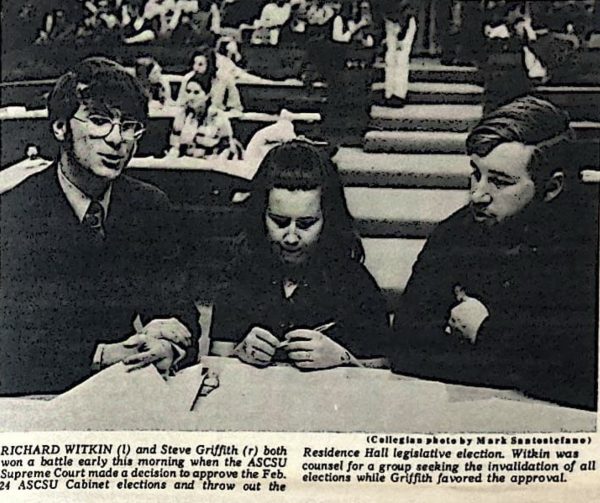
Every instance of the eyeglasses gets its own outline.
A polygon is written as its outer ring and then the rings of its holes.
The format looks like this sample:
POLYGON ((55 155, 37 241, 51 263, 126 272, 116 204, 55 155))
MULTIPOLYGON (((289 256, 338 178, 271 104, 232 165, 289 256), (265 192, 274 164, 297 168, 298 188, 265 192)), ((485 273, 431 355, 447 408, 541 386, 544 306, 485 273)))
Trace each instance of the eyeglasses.
POLYGON ((88 124, 89 131, 92 136, 103 138, 107 137, 112 131, 115 126, 119 126, 120 128, 122 138, 128 141, 138 140, 143 134, 145 130, 144 124, 137 121, 121 121, 111 119, 105 116, 97 115, 91 115, 84 119, 74 116, 72 117, 80 122, 88 124))

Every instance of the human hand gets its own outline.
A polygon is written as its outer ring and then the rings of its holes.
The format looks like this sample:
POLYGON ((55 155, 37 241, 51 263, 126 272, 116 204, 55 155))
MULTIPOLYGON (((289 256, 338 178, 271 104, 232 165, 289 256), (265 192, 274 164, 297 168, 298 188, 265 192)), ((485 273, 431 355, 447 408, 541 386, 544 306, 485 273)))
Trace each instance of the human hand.
POLYGON ((360 22, 357 23, 351 20, 348 22, 348 26, 351 31, 355 32, 368 25, 369 24, 369 20, 363 17, 358 21, 360 22))
POLYGON ((100 364, 102 368, 110 366, 116 363, 121 362, 131 356, 136 355, 143 342, 136 334, 123 341, 117 343, 105 344, 102 351, 102 355, 100 364))
POLYGON ((149 337, 144 334, 137 334, 128 339, 129 344, 136 345, 140 340, 142 345, 137 345, 137 350, 135 354, 124 359, 123 362, 126 366, 128 371, 132 371, 138 369, 154 364, 161 373, 167 373, 172 366, 175 356, 174 350, 172 344, 168 340, 149 337))
POLYGON ((322 369, 334 367, 350 363, 355 360, 348 350, 324 334, 318 331, 309 329, 298 329, 288 332, 285 336, 286 341, 279 346, 286 351, 289 358, 294 365, 302 369, 322 369))
POLYGON ((140 333, 141 334, 145 334, 147 337, 166 340, 183 347, 189 347, 192 343, 192 336, 187 327, 176 318, 170 318, 166 319, 154 319, 144 326, 140 333))
POLYGON ((276 350, 280 343, 278 339, 271 333, 267 330, 260 327, 254 326, 246 336, 234 349, 233 355, 242 361, 249 364, 261 367, 268 365, 271 362, 276 350))
POLYGON ((461 288, 457 288, 456 296, 459 303, 451 309, 445 332, 448 334, 455 334, 468 340, 473 344, 476 342, 478 332, 482 324, 489 316, 489 312, 486 306, 479 300, 468 296, 461 288))

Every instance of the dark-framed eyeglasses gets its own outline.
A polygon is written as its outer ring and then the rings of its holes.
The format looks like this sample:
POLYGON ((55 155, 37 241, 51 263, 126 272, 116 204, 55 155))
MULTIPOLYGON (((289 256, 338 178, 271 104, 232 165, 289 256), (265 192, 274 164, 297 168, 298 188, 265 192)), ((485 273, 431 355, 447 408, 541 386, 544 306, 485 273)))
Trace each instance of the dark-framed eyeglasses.
POLYGON ((138 140, 143 134, 145 130, 144 124, 138 121, 127 120, 123 121, 95 114, 84 118, 73 116, 74 119, 87 124, 90 134, 95 137, 104 138, 110 134, 115 126, 119 126, 122 138, 128 141, 138 140))

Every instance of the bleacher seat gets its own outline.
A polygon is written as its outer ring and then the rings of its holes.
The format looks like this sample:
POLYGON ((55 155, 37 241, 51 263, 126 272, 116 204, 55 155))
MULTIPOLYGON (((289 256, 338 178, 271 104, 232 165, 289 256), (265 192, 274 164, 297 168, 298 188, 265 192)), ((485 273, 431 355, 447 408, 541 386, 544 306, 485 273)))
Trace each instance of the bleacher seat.
POLYGON ((392 129, 434 131, 464 132, 473 127, 482 116, 483 110, 482 105, 458 105, 436 104, 434 105, 410 105, 400 108, 374 106, 371 111, 371 127, 379 129, 392 129))
POLYGON ((361 187, 347 187, 345 191, 350 211, 356 220, 360 235, 368 237, 401 237, 422 238, 428 236, 435 226, 442 220, 466 204, 469 193, 465 190, 443 189, 434 190, 424 189, 369 188, 361 187))
POLYGON ((458 189, 468 187, 468 180, 471 169, 467 155, 443 154, 413 154, 377 153, 366 152, 358 148, 341 148, 334 158, 345 185, 350 186, 415 188, 441 188, 458 189))
POLYGON ((445 131, 397 131, 386 130, 382 131, 369 131, 365 136, 364 149, 368 152, 386 152, 409 153, 442 154, 461 154, 465 152, 465 141, 468 133, 445 131))

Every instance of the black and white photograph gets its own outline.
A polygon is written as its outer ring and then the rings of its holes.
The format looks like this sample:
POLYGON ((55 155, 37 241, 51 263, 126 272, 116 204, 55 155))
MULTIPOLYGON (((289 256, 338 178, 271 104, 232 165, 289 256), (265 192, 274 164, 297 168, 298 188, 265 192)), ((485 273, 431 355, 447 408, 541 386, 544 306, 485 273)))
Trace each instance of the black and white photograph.
POLYGON ((598 426, 600 103, 600 2, 593 0, 6 0, 1 3, 0 168, 0 432, 239 432, 424 435, 573 433, 593 438, 598 426))

